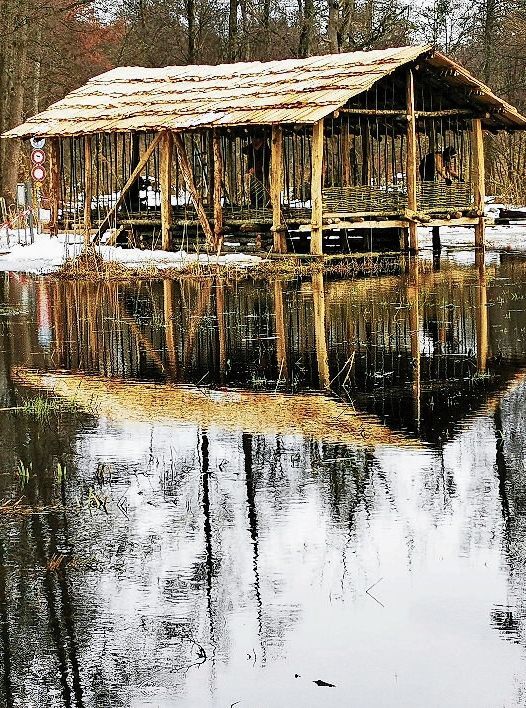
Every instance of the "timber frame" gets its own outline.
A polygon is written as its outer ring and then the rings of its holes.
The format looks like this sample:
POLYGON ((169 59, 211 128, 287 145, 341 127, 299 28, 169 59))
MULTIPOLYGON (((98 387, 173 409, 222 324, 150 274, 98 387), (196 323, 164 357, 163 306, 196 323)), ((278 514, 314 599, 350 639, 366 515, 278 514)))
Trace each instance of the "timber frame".
POLYGON ((321 256, 335 245, 344 251, 354 244, 372 246, 373 234, 391 233, 402 250, 418 251, 418 225, 429 224, 438 243, 440 225, 474 226, 476 248, 484 247, 484 131, 526 129, 526 119, 453 61, 425 46, 259 64, 224 65, 208 80, 215 67, 168 67, 164 70, 151 70, 118 69, 91 80, 88 84, 11 132, 6 137, 44 136, 48 138, 49 178, 46 195, 50 205, 50 232, 78 227, 87 246, 127 232, 129 244, 140 245, 143 232, 164 250, 193 248, 217 254, 239 246, 284 253, 295 250, 321 256), (445 149, 455 153, 447 181, 437 168, 445 149), (102 119, 91 104, 106 91, 117 108, 102 109, 102 119), (191 68, 203 84, 200 95, 211 98, 204 107, 186 75, 191 68), (239 94, 238 82, 246 84, 246 96, 239 94), (433 169, 426 168, 430 155, 433 169))

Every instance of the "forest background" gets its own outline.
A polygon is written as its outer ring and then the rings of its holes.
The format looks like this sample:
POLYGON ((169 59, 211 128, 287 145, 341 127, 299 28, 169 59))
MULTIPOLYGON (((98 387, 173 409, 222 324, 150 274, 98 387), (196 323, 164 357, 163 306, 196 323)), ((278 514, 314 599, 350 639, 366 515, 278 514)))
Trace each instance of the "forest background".
MULTIPOLYGON (((97 74, 120 65, 160 66, 177 64, 279 59, 337 52, 384 48, 429 42, 460 62, 520 110, 526 110, 526 0, 373 0, 113 0, 0 0, 3 21, 0 39, 0 127, 2 132, 56 101, 97 74)), ((526 137, 523 132, 509 135, 486 136, 488 193, 496 193, 505 201, 526 203, 526 137)), ((1 140, 0 145, 0 194, 12 201, 16 183, 23 171, 23 148, 18 140, 1 140)))

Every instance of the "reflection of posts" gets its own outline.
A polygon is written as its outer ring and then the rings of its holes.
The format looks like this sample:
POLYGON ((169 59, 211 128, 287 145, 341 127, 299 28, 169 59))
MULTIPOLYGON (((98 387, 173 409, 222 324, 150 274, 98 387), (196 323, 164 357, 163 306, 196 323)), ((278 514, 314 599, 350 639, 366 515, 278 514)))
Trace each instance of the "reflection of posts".
POLYGON ((413 360, 412 379, 412 386, 413 406, 414 416, 418 433, 420 429, 421 405, 421 363, 420 340, 419 285, 419 264, 417 259, 411 257, 409 265, 409 272, 407 278, 407 298, 409 310, 410 338, 411 355, 413 360))
POLYGON ((283 296, 283 281, 276 279, 274 283, 275 324, 276 330, 276 349, 278 376, 278 380, 288 380, 288 365, 287 358, 286 337, 285 318, 283 296))
POLYGON ((484 373, 487 367, 488 349, 488 319, 487 296, 487 286, 485 266, 483 259, 478 265, 478 287, 477 310, 477 372, 484 373))
POLYGON ((165 279, 163 282, 163 297, 164 317, 166 344, 166 348, 168 367, 171 379, 176 379, 178 370, 176 339, 176 332, 174 318, 174 281, 165 279))
POLYGON ((218 326, 218 338, 219 360, 219 377, 221 384, 225 384, 227 354, 227 341, 225 323, 224 285, 223 278, 217 277, 215 282, 216 302, 216 314, 218 326))
POLYGON ((329 388, 330 380, 325 323, 325 306, 324 283, 323 274, 320 272, 312 275, 312 290, 314 310, 314 324, 316 353, 320 388, 329 388))

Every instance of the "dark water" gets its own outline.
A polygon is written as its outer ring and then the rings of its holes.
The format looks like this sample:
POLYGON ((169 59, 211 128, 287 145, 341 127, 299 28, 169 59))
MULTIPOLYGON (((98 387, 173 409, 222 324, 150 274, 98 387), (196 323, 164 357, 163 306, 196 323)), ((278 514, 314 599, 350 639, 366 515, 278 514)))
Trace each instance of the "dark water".
POLYGON ((1 705, 29 707, 266 706, 526 706, 526 485, 526 377, 526 260, 502 253, 484 268, 444 263, 438 273, 427 262, 400 275, 351 281, 313 279, 260 282, 189 281, 118 284, 62 283, 10 274, 0 278, 0 422, 0 599, 1 705))

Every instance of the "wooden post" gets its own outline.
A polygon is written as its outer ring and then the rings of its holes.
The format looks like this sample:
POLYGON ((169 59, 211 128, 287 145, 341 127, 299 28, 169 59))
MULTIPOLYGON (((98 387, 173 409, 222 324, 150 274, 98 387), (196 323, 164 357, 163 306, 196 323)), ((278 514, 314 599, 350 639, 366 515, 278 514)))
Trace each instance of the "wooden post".
POLYGON ((186 150, 182 136, 178 132, 173 135, 179 159, 179 165, 187 188, 197 213, 200 224, 205 236, 207 248, 212 250, 214 246, 214 235, 202 203, 201 197, 197 190, 193 177, 193 172, 186 150))
MULTIPOLYGON (((406 167, 407 205, 408 211, 413 213, 417 211, 417 171, 416 156, 417 152, 415 111, 414 98, 414 77, 413 72, 410 68, 407 73, 406 94, 407 122, 407 144, 406 167)), ((412 220, 409 224, 409 247, 412 252, 418 252, 418 235, 417 224, 412 220)), ((411 218, 415 214, 409 214, 411 218)))
POLYGON ((50 215, 49 228, 51 236, 58 236, 58 231, 59 210, 60 194, 60 146, 58 138, 51 138, 49 145, 49 197, 50 215))
POLYGON ((342 124, 341 139, 341 149, 342 171, 342 186, 347 187, 351 185, 351 173, 350 150, 350 137, 348 120, 344 120, 342 124))
POLYGON ((166 130, 161 133, 159 161, 160 196, 161 202, 161 239, 162 249, 168 251, 171 247, 171 230, 173 218, 171 199, 172 166, 173 148, 173 136, 170 131, 166 130))
POLYGON ((441 252, 440 227, 439 226, 432 226, 432 246, 433 252, 441 252))
POLYGON ((314 324, 316 353, 318 369, 320 388, 329 388, 330 384, 330 379, 325 324, 325 305, 324 282, 323 273, 319 272, 312 275, 312 290, 314 310, 314 324))
POLYGON ((370 142, 369 121, 365 120, 365 131, 361 135, 361 142, 362 164, 361 177, 362 185, 370 186, 370 142))
POLYGON ((97 243, 102 234, 108 227, 124 200, 129 190, 135 183, 161 139, 161 133, 158 133, 153 139, 143 154, 141 158, 133 170, 130 176, 121 190, 120 194, 113 207, 108 213, 100 225, 92 241, 97 243))
POLYGON ((285 313, 283 298, 283 280, 276 279, 274 282, 274 297, 276 337, 277 335, 276 345, 277 367, 278 373, 278 380, 288 380, 288 374, 287 352, 286 341, 285 313))
POLYGON ((217 256, 221 251, 223 239, 223 209, 222 205, 223 183, 223 163, 222 156, 220 135, 217 129, 213 129, 212 138, 213 160, 213 202, 214 224, 214 246, 217 250, 217 256))
POLYGON ((92 226, 91 217, 92 189, 92 153, 91 136, 87 135, 84 139, 84 247, 88 246, 90 242, 90 234, 92 226))
POLYGON ((271 159, 270 170, 270 193, 273 216, 273 222, 272 226, 273 236, 273 248, 276 253, 286 253, 286 242, 284 228, 282 223, 281 200, 281 194, 283 183, 283 134, 281 126, 275 125, 272 128, 271 159))
POLYGON ((313 125, 312 140, 312 147, 311 202, 312 211, 311 222, 311 239, 310 252, 314 255, 323 255, 322 236, 322 221, 323 215, 322 192, 323 167, 324 127, 323 118, 313 125))
POLYGON ((475 209, 479 212, 479 221, 475 228, 475 248, 483 248, 485 245, 485 223, 484 218, 485 196, 485 165, 484 154, 483 133, 481 119, 472 119, 472 141, 473 163, 473 178, 474 200, 475 209))

